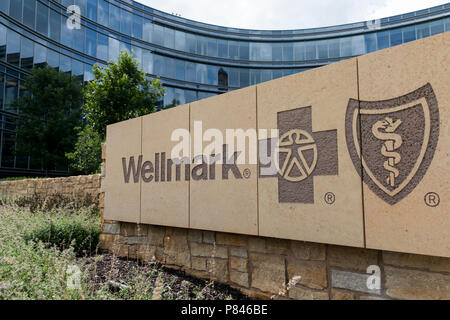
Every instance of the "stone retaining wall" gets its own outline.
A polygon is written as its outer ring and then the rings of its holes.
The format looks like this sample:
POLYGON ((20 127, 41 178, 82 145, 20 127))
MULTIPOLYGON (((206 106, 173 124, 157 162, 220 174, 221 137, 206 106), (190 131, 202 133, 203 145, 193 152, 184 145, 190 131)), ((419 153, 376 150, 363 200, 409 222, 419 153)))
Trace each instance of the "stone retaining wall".
POLYGON ((37 195, 41 198, 51 197, 56 195, 61 196, 67 199, 71 199, 75 202, 80 202, 91 201, 98 204, 102 208, 103 198, 103 194, 100 189, 101 185, 101 174, 95 174, 93 175, 77 176, 57 178, 35 179, 29 179, 9 181, 4 181, 0 182, 0 198, 14 198, 37 195))
POLYGON ((104 221, 102 234, 100 240, 102 249, 111 251, 119 256, 150 262, 154 261, 162 263, 169 267, 183 270, 188 274, 229 284, 247 294, 258 298, 293 299, 450 299, 450 259, 435 257, 312 243, 224 233, 109 221, 104 221), (372 290, 367 287, 368 274, 367 269, 370 265, 379 267, 381 272, 381 288, 372 290), (294 283, 298 275, 302 278, 294 283))

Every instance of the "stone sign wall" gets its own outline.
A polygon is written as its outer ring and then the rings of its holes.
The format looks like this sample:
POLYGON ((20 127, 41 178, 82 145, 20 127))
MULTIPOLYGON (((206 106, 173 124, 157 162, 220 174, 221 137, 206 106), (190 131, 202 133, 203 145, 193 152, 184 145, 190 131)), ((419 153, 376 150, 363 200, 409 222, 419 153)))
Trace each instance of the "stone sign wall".
POLYGON ((110 125, 107 129, 107 158, 105 188, 105 219, 109 220, 250 235, 450 257, 449 176, 449 139, 450 36, 450 32, 246 88, 138 118, 110 125))

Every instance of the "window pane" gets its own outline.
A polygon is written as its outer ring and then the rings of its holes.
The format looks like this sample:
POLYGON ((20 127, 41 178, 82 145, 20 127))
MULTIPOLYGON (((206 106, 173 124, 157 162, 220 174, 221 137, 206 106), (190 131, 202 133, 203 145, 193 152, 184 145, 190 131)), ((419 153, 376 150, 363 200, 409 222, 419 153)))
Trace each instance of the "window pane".
POLYGON ((245 87, 250 85, 249 69, 241 69, 240 72, 240 87, 245 87))
POLYGON ((26 69, 31 69, 33 65, 34 44, 32 41, 24 37, 22 37, 21 41, 21 68, 26 69))
POLYGON ((293 61, 293 44, 286 44, 284 45, 283 46, 283 61, 293 61))
POLYGON ((370 33, 363 36, 365 37, 365 41, 366 51, 368 53, 375 51, 376 51, 376 34, 374 33, 370 33))
POLYGON ((47 48, 40 45, 41 44, 35 43, 34 50, 34 66, 36 67, 40 67, 44 66, 47 60, 47 48))
POLYGON ((222 58, 227 58, 228 56, 228 44, 227 40, 218 39, 218 56, 222 58))
POLYGON ((283 75, 282 70, 273 70, 272 73, 273 79, 281 78, 283 75))
POLYGON ((314 60, 317 58, 316 53, 316 46, 315 42, 306 42, 306 49, 305 54, 306 60, 314 60))
POLYGON ((430 27, 431 35, 439 34, 444 32, 444 27, 443 20, 438 20, 430 23, 430 27))
POLYGON ((86 54, 90 55, 91 56, 96 57, 96 51, 97 47, 96 40, 97 33, 93 30, 90 29, 86 29, 86 54))
POLYGON ((274 44, 271 44, 272 50, 272 60, 275 61, 281 61, 282 59, 282 48, 281 44, 276 43, 272 43, 274 44))
POLYGON ((184 61, 176 59, 176 79, 180 80, 184 80, 185 74, 185 65, 184 61))
POLYGON ((261 71, 259 70, 251 70, 250 73, 250 84, 252 85, 257 84, 261 82, 261 71))
MULTIPOLYGON (((294 48, 294 58, 296 61, 300 61, 305 60, 305 48, 303 43, 295 43, 294 48)), ((268 80, 264 80, 262 81, 266 81, 268 80)))
POLYGON ((197 36, 197 54, 202 55, 207 55, 207 42, 206 38, 201 36, 197 36))
POLYGON ((367 52, 365 52, 364 36, 360 35, 358 36, 353 36, 352 39, 352 56, 361 55, 367 52))
POLYGON ((108 54, 108 60, 111 61, 117 61, 120 51, 120 44, 118 40, 110 37, 109 36, 108 41, 109 45, 108 46, 109 49, 108 54))
POLYGON ((108 59, 108 37, 102 34, 98 33, 97 46, 97 58, 102 60, 107 61, 108 59))
POLYGON ((175 33, 175 48, 176 50, 185 51, 186 49, 186 37, 184 32, 176 30, 175 33))
POLYGON ((212 57, 217 57, 218 54, 217 49, 217 40, 213 38, 208 38, 208 55, 212 57))
POLYGON ((322 40, 317 42, 318 58, 321 59, 328 59, 328 41, 326 40, 322 40))
POLYGON ((65 72, 70 72, 71 70, 71 59, 68 57, 64 55, 60 55, 60 71, 65 72))
POLYGON ((60 41, 61 21, 61 16, 56 12, 52 10, 50 12, 50 38, 58 42, 60 41))
POLYGON ((399 45, 402 44, 402 33, 401 29, 395 29, 390 31, 390 45, 393 46, 399 45))
POLYGON ((148 20, 144 20, 143 31, 143 40, 148 42, 152 42, 153 34, 153 24, 148 20))
POLYGON ((56 52, 52 50, 48 50, 47 61, 48 65, 51 67, 56 68, 54 69, 59 69, 59 53, 56 52))
POLYGON ((185 96, 185 103, 188 103, 193 102, 197 100, 196 93, 196 91, 190 90, 184 90, 185 96))
POLYGON ((132 46, 132 52, 133 58, 137 61, 139 65, 139 69, 141 69, 143 68, 142 59, 142 49, 139 47, 132 46))
POLYGON ((415 26, 409 26, 411 27, 407 27, 403 28, 403 39, 405 43, 416 40, 416 37, 415 26))
POLYGON ((73 32, 75 30, 72 30, 68 28, 66 23, 62 23, 61 26, 61 42, 62 44, 71 48, 72 48, 73 32))
POLYGON ((170 78, 174 79, 176 76, 176 72, 175 59, 166 57, 164 58, 165 62, 165 71, 164 76, 170 78))
POLYGON ((175 89, 175 100, 177 101, 178 105, 181 105, 186 103, 185 96, 185 91, 181 89, 175 89))
POLYGON ((87 0, 87 10, 86 14, 87 18, 93 20, 93 21, 97 21, 97 0, 87 0))
POLYGON ((74 29, 73 32, 74 39, 73 48, 76 50, 83 52, 85 52, 85 29, 82 25, 80 29, 74 29))
POLYGON ((154 24, 156 25, 153 25, 153 41, 155 44, 163 46, 164 44, 164 29, 162 26, 158 25, 154 24))
POLYGON ((121 32, 127 35, 131 35, 132 23, 133 16, 132 13, 122 9, 121 12, 121 32))
POLYGON ((237 87, 239 87, 239 69, 234 68, 230 68, 229 71, 229 82, 230 86, 237 87))
POLYGON ((84 68, 83 63, 77 60, 73 59, 72 60, 72 75, 76 77, 81 81, 83 80, 84 72, 84 68))
POLYGON ((213 85, 217 85, 218 83, 218 67, 209 65, 207 67, 207 84, 213 85))
POLYGON ((249 60, 249 43, 247 42, 240 42, 239 45, 239 59, 244 60, 249 60))
POLYGON ((0 60, 2 60, 4 61, 6 57, 6 37, 7 31, 6 27, 0 24, 0 60))
MULTIPOLYGON (((0 1, 0 11, 4 12, 5 14, 9 14, 9 0, 3 0, 5 1, 0 1)), ((1 106, 0 104, 0 108, 1 110, 1 106)))
POLYGON ((7 76, 6 79, 5 100, 5 102, 4 109, 11 112, 16 112, 16 111, 11 105, 16 98, 17 100, 18 94, 18 81, 16 78, 7 76))
POLYGON ((12 30, 8 29, 7 34, 7 62, 12 64, 16 66, 19 66, 20 41, 20 35, 12 30))
POLYGON ((102 25, 107 26, 109 25, 109 4, 104 0, 98 0, 98 23, 102 25))
POLYGON ((383 31, 385 32, 378 32, 377 35, 377 40, 378 50, 379 50, 390 47, 389 46, 389 32, 387 31, 383 31))
POLYGON ((261 81, 263 82, 272 80, 272 70, 262 70, 261 73, 261 81))
POLYGON ((206 65, 197 63, 196 66, 196 78, 197 82, 202 83, 207 83, 207 69, 206 65))
MULTIPOLYGON (((0 73, 0 111, 3 107, 4 97, 4 88, 5 86, 4 75, 0 73)), ((1 121, 1 117, 0 119, 1 121)))
POLYGON ((35 28, 35 11, 36 1, 34 0, 24 0, 23 9, 23 23, 27 26, 33 29, 35 28))
POLYGON ((235 41, 229 41, 229 57, 232 59, 239 59, 239 46, 237 42, 235 41))
POLYGON ((186 67, 185 80, 188 81, 192 82, 196 82, 196 70, 195 63, 186 61, 185 63, 186 67))
POLYGON ((196 40, 196 36, 192 34, 188 33, 186 35, 186 51, 190 53, 196 53, 196 49, 197 45, 196 40))
POLYGON ((157 55, 153 55, 153 70, 155 75, 162 76, 164 75, 164 60, 162 56, 157 55))
POLYGON ((144 72, 148 74, 153 74, 153 57, 150 51, 146 50, 144 50, 143 53, 143 58, 142 56, 143 62, 142 62, 143 64, 144 72))
POLYGON ((112 4, 109 4, 109 27, 117 31, 120 31, 120 9, 112 4))
POLYGON ((135 15, 133 15, 133 29, 132 36, 139 39, 142 39, 143 35, 143 18, 139 16, 135 15))
POLYGON ((424 38, 429 36, 430 34, 429 24, 428 23, 424 23, 416 26, 417 34, 417 39, 419 39, 424 38))
POLYGON ((10 6, 9 15, 13 18, 19 21, 22 21, 22 0, 10 0, 10 6))
POLYGON ((164 28, 164 46, 167 48, 171 48, 171 49, 175 48, 175 31, 172 29, 168 28, 164 28))
POLYGON ((36 31, 44 35, 48 35, 48 19, 49 11, 48 7, 45 6, 39 2, 37 2, 37 14, 36 31))

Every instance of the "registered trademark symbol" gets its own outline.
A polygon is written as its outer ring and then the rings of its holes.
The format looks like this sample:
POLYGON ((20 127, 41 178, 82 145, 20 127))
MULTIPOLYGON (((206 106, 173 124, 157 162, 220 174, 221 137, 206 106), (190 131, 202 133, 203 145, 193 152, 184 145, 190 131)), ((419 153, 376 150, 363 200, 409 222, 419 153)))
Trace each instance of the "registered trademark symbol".
POLYGON ((430 207, 437 207, 440 203, 440 198, 438 194, 434 192, 430 192, 426 194, 424 198, 425 204, 430 207))
POLYGON ((250 178, 251 174, 251 173, 250 169, 246 168, 245 170, 244 168, 243 175, 245 179, 246 177, 246 179, 250 178))
POLYGON ((326 203, 330 205, 334 203, 335 201, 335 194, 331 192, 327 192, 324 196, 324 199, 326 203))

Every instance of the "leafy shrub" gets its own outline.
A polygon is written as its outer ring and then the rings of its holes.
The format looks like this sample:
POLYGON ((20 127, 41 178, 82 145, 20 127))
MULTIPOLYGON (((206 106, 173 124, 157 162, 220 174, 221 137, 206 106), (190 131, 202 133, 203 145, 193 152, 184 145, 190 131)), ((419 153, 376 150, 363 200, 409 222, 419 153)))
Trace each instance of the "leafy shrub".
POLYGON ((41 242, 49 246, 55 246, 61 250, 67 249, 73 247, 74 252, 78 255, 89 254, 95 251, 98 244, 100 231, 98 217, 67 212, 58 212, 58 214, 41 215, 33 217, 36 221, 32 226, 23 232, 23 237, 25 241, 41 242))

